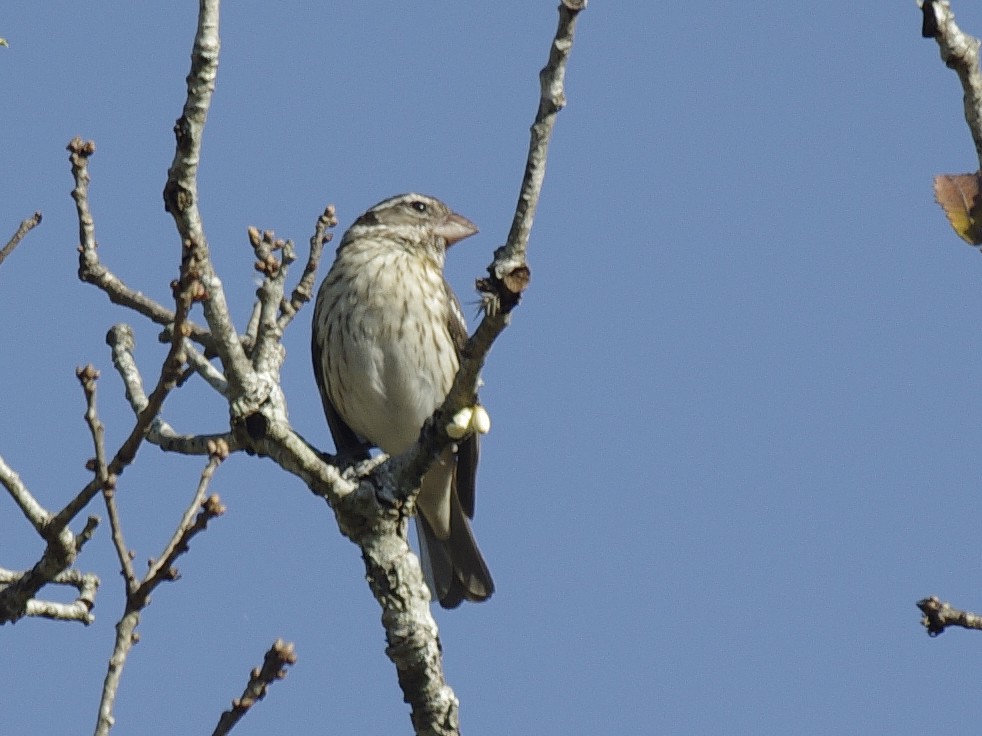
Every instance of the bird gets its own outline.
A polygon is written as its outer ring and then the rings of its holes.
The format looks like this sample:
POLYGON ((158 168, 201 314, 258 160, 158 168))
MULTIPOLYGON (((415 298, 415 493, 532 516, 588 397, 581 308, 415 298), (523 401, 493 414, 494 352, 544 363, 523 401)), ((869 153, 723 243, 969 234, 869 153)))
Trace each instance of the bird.
MULTIPOLYGON (((477 226, 436 198, 409 192, 383 200, 360 215, 343 235, 332 266, 319 288, 314 309, 311 342, 314 373, 327 421, 339 456, 354 461, 367 458, 373 446, 392 456, 408 450, 418 438, 422 425, 443 402, 454 381, 468 332, 459 302, 443 271, 448 247, 478 232, 477 226)), ((492 578, 472 532, 470 520, 474 516, 476 471, 479 457, 479 436, 475 431, 440 453, 422 479, 416 502, 416 525, 423 571, 432 596, 445 608, 455 608, 464 600, 479 602, 488 599, 495 589, 492 578)))

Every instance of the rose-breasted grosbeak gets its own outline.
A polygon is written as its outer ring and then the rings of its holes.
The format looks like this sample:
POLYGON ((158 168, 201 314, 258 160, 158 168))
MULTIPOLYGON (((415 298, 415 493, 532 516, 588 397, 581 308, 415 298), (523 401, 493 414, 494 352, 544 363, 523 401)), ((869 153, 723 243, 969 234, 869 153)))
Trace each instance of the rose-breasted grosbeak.
MULTIPOLYGON (((392 455, 404 452, 416 441, 424 421, 443 403, 459 368, 459 353, 466 339, 466 325, 456 296, 443 275, 446 250, 451 245, 477 232, 476 226, 435 198, 412 193, 386 199, 362 214, 344 234, 332 266, 319 289, 313 318, 312 351, 314 371, 330 429, 339 453, 351 459, 365 458, 373 445, 392 455)), ((462 600, 483 601, 493 593, 493 581, 473 536, 468 519, 473 517, 479 442, 476 432, 438 456, 421 481, 416 517, 423 569, 432 593, 446 609, 456 607, 462 600)))

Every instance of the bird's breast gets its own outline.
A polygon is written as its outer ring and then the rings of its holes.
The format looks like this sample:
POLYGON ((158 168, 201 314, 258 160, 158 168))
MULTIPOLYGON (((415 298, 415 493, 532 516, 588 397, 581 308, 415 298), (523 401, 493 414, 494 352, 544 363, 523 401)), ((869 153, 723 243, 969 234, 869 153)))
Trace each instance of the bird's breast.
POLYGON ((417 439, 420 427, 445 398, 458 368, 458 357, 448 329, 449 303, 440 269, 402 251, 371 254, 355 253, 345 254, 353 260, 346 271, 354 276, 344 285, 341 281, 328 318, 340 348, 330 350, 328 383, 333 403, 352 429, 390 454, 403 452, 417 439))

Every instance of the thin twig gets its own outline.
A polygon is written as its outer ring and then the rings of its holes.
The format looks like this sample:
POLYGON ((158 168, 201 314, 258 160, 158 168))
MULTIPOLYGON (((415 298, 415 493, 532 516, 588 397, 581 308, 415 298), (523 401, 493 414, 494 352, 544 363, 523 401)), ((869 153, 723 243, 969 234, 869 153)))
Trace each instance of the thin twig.
MULTIPOLYGON (((84 141, 79 137, 74 137, 67 146, 70 156, 71 168, 75 184, 72 193, 79 223, 79 277, 83 282, 93 284, 106 293, 112 303, 130 308, 154 322, 164 326, 172 324, 176 318, 174 312, 154 300, 127 286, 101 262, 98 256, 94 220, 90 210, 88 188, 89 183, 88 160, 95 152, 94 141, 84 141)), ((208 330, 192 323, 188 327, 190 337, 207 348, 213 345, 208 330)))
POLYGON ((563 0, 559 6, 559 24, 550 49, 548 62, 540 72, 540 100, 535 120, 531 128, 531 138, 524 176, 513 221, 505 247, 507 258, 524 258, 544 178, 549 144, 557 114, 566 104, 564 85, 567 64, 574 40, 575 24, 580 12, 586 8, 587 0, 563 0))
POLYGON ((0 456, 0 482, 7 490, 22 512, 38 533, 42 534, 52 516, 36 499, 15 471, 7 465, 5 461, 0 456))
POLYGON ((135 591, 140 584, 133 565, 134 554, 126 544, 116 498, 116 489, 113 485, 102 490, 110 526, 111 536, 128 593, 135 591))
POLYGON ((314 233, 309 240, 310 248, 308 258, 301 278, 291 295, 290 300, 282 305, 279 320, 279 325, 281 330, 285 329, 302 306, 313 298, 313 291, 324 246, 333 239, 333 233, 329 230, 338 224, 334 204, 329 204, 317 220, 314 233))
POLYGON ((90 469, 105 483, 108 479, 108 475, 105 450, 105 428, 98 415, 96 399, 96 389, 100 371, 90 364, 76 369, 76 375, 82 387, 86 400, 86 406, 85 419, 92 435, 95 457, 90 463, 90 469))
POLYGON ((278 639, 266 653, 262 667, 255 668, 251 671, 249 680, 241 696, 232 700, 232 708, 222 714, 212 736, 225 736, 251 708, 256 702, 264 698, 270 685, 286 676, 287 667, 296 663, 297 658, 293 644, 278 639))
POLYGON ((99 372, 91 365, 77 369, 76 374, 83 388, 86 400, 85 418, 93 438, 95 457, 88 462, 87 467, 92 470, 103 494, 110 525, 111 535, 120 563, 127 590, 131 592, 136 589, 138 582, 132 563, 132 557, 124 541, 121 521, 116 502, 116 477, 109 475, 104 442, 105 429, 98 415, 96 401, 96 389, 99 372))
MULTIPOLYGON (((193 329, 188 320, 192 302, 204 299, 204 288, 197 276, 196 264, 192 250, 187 248, 182 260, 180 277, 174 284, 176 308, 173 314, 170 349, 163 363, 156 387, 138 413, 135 425, 106 467, 110 476, 119 476, 132 461, 154 422, 158 420, 163 403, 180 378, 185 360, 183 346, 193 329)), ((87 206, 87 191, 88 173, 83 163, 94 150, 94 145, 75 139, 69 147, 77 184, 73 194, 77 202, 83 251, 95 249, 94 224, 87 206)), ((55 529, 65 526, 101 489, 101 484, 95 480, 88 484, 58 513, 51 523, 55 529)), ((107 342, 127 343, 125 332, 114 328, 107 338, 107 342)), ((127 393, 132 402, 141 402, 134 387, 135 380, 127 384, 127 393)), ((132 333, 129 332, 129 343, 132 350, 132 333)))
POLYGON ((147 573, 135 588, 127 585, 126 603, 123 615, 116 625, 116 637, 101 695, 95 732, 96 736, 106 736, 114 723, 113 709, 123 669, 132 648, 139 640, 137 629, 144 609, 149 605, 150 595, 159 584, 165 581, 178 579, 179 575, 173 565, 179 556, 188 551, 190 540, 206 528, 209 521, 224 513, 225 509, 217 495, 204 498, 215 469, 227 455, 224 447, 212 446, 212 455, 202 474, 191 505, 182 517, 174 536, 165 548, 158 562, 151 564, 147 573))
POLYGON ((0 249, 0 265, 31 230, 41 223, 42 215, 41 211, 36 211, 33 216, 22 221, 18 229, 2 249, 0 249))
POLYGON ((284 297, 285 279, 289 265, 296 259, 292 241, 277 239, 272 231, 261 232, 252 226, 249 230, 249 237, 256 256, 255 267, 264 277, 257 293, 259 309, 252 355, 252 365, 257 373, 278 373, 284 357, 284 352, 280 343, 282 332, 277 319, 284 297), (282 256, 278 259, 275 254, 277 250, 282 256))
MULTIPOLYGON (((135 414, 139 416, 149 403, 143 388, 142 379, 133 354, 135 344, 131 327, 120 323, 109 330, 106 340, 112 350, 113 364, 124 383, 127 398, 135 414)), ((210 455, 209 442, 222 441, 234 452, 241 449, 239 442, 230 432, 199 435, 180 435, 159 416, 153 420, 145 439, 165 451, 188 455, 210 455)), ((227 383, 222 375, 197 351, 185 339, 184 346, 187 360, 216 390, 225 395, 227 390, 227 383)))
POLYGON ((205 500, 208 487, 215 471, 227 456, 227 447, 219 449, 217 444, 210 459, 201 474, 195 495, 185 512, 174 534, 166 546, 161 556, 149 566, 145 580, 147 585, 158 578, 175 579, 172 567, 177 557, 187 551, 191 539, 206 528, 208 521, 224 513, 224 508, 216 494, 205 500))
MULTIPOLYGON (((147 400, 146 404, 138 415, 136 423, 107 466, 109 475, 119 476, 134 459, 152 424, 157 418, 166 397, 175 386, 183 365, 183 341, 180 326, 185 322, 193 295, 193 284, 178 294, 178 308, 175 315, 175 331, 169 352, 164 361, 156 387, 147 400)), ((54 528, 63 527, 82 510, 103 487, 97 478, 85 486, 56 516, 51 523, 54 528)))

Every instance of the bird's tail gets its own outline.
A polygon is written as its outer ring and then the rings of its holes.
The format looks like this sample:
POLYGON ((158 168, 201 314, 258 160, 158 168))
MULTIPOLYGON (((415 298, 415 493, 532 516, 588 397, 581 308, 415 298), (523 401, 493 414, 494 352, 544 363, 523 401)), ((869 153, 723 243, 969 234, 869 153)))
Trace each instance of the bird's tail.
POLYGON ((488 599, 494 591, 493 580, 473 535, 469 521, 454 490, 451 494, 450 505, 450 534, 444 541, 438 538, 422 514, 416 514, 417 533, 419 541, 421 561, 425 578, 432 594, 444 608, 455 608, 464 600, 479 602, 488 599))

